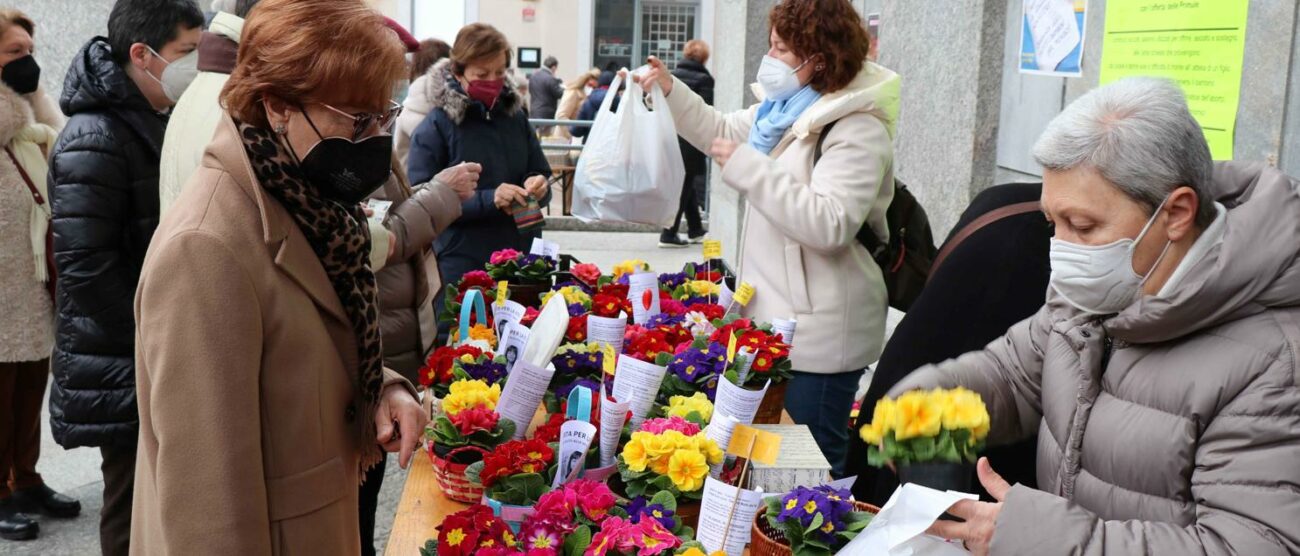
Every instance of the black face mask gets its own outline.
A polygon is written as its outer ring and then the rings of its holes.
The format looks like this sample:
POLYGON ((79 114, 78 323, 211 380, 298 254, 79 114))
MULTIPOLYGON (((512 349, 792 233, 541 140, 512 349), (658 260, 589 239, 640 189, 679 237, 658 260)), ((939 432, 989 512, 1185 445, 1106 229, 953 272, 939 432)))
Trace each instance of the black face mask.
POLYGON ((20 94, 30 94, 38 89, 40 74, 40 68, 33 56, 29 55, 16 59, 5 65, 0 73, 0 81, 2 81, 16 92, 20 94))
POLYGON ((299 157, 299 165, 306 179, 325 197, 346 205, 361 203, 372 193, 387 182, 391 175, 391 158, 393 150, 393 138, 391 134, 376 135, 355 142, 341 137, 324 138, 304 110, 304 116, 313 129, 322 140, 303 157, 299 157))

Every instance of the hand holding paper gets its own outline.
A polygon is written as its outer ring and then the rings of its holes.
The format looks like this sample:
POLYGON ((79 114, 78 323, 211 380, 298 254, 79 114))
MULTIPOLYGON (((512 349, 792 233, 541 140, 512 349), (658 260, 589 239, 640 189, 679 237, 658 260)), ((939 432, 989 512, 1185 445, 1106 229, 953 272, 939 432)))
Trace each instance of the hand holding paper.
POLYGON ((980 458, 977 467, 977 473, 982 485, 997 502, 993 503, 981 502, 977 500, 959 500, 950 507, 949 513, 965 520, 964 523, 943 520, 937 521, 928 529, 926 533, 950 539, 962 541, 973 554, 979 555, 988 554, 997 518, 1002 507, 1002 502, 1011 487, 1000 475, 993 471, 987 458, 980 458))

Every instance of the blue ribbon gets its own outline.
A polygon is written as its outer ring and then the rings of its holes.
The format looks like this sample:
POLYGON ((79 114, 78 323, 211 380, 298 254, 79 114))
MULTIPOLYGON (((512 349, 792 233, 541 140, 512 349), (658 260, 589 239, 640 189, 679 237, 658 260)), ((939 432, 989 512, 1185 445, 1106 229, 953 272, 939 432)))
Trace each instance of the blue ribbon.
POLYGON ((573 420, 580 420, 584 422, 591 422, 592 391, 588 387, 582 386, 574 387, 568 398, 567 411, 567 418, 573 420))
POLYGON ((478 323, 486 325, 487 320, 484 300, 478 289, 469 289, 463 298, 459 321, 460 325, 459 336, 461 342, 465 342, 469 341, 470 322, 471 310, 475 310, 475 315, 478 323))

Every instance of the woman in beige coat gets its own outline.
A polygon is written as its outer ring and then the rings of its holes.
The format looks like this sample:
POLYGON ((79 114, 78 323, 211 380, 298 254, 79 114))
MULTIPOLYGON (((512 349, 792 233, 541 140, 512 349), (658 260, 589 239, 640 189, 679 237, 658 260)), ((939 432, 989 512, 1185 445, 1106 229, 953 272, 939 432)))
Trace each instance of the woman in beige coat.
POLYGON ((1141 78, 1120 81, 1080 97, 1052 122, 1034 148, 1035 159, 1045 167, 1041 206, 1056 229, 1050 252, 1052 271, 1046 306, 982 350, 914 373, 890 391, 962 385, 981 394, 992 417, 989 442, 1008 443, 1038 434, 1037 489, 1008 485, 982 460, 977 472, 995 502, 960 501, 949 511, 967 522, 939 522, 931 532, 963 541, 976 554, 1076 554, 1097 556, 1158 554, 1279 555, 1300 553, 1300 310, 1300 183, 1261 163, 1212 164, 1206 141, 1177 84, 1141 78))
POLYGON ((868 38, 859 16, 848 0, 789 0, 771 9, 771 47, 759 72, 759 104, 729 115, 717 112, 652 58, 650 71, 640 80, 656 82, 663 88, 680 136, 711 156, 723 167, 722 180, 747 198, 739 278, 754 285, 757 292, 744 314, 763 320, 796 318, 799 324, 791 357, 796 372, 786 394, 785 407, 795 422, 808 425, 836 475, 842 471, 848 443, 847 422, 862 371, 881 353, 887 305, 882 272, 855 236, 864 223, 879 237, 887 238, 885 213, 893 194, 893 134, 898 105, 899 77, 890 70, 866 61, 868 38), (814 164, 816 146, 821 133, 826 133, 821 160, 814 164))
POLYGON ((131 548, 137 554, 359 554, 357 484, 364 471, 379 461, 382 451, 400 451, 399 464, 408 465, 425 421, 410 382, 382 366, 376 281, 368 263, 369 239, 360 201, 389 179, 391 169, 392 87, 404 74, 403 47, 381 17, 360 0, 263 0, 245 23, 237 65, 222 95, 229 114, 219 127, 199 169, 158 228, 145 261, 136 302, 140 435, 131 548))
MULTIPOLYGON (((575 77, 565 84, 564 91, 559 101, 555 118, 559 120, 570 120, 575 118, 580 108, 589 95, 588 88, 594 88, 601 72, 594 68, 589 71, 575 77)), ((549 138, 570 140, 571 135, 567 126, 554 126, 549 138)))

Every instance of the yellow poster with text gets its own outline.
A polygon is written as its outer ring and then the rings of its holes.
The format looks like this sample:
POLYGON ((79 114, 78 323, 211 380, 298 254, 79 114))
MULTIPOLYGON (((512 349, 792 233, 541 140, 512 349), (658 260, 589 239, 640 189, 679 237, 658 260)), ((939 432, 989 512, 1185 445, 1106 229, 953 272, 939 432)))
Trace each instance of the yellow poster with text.
POLYGON ((1101 62, 1100 83, 1105 84, 1130 76, 1150 76, 1165 77, 1176 81, 1185 92, 1191 112, 1200 124, 1215 160, 1228 160, 1233 158, 1233 137, 1240 92, 1247 18, 1248 0, 1108 0, 1105 7, 1106 19, 1101 62))

